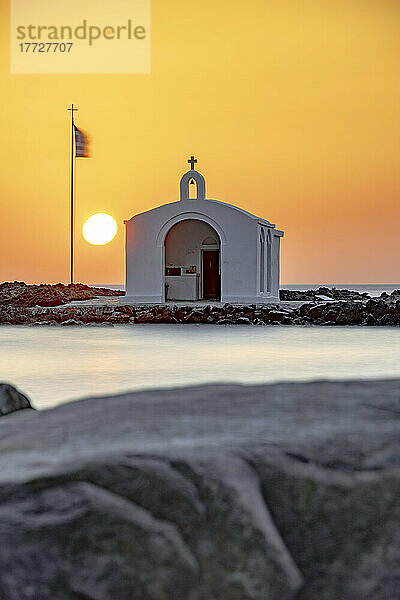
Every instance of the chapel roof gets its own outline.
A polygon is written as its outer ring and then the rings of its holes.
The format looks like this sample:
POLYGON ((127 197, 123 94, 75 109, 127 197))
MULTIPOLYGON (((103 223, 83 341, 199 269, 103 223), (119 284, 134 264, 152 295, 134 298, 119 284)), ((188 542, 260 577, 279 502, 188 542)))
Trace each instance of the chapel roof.
MULTIPOLYGON (((266 225, 267 226, 274 228, 275 224, 271 223, 266 219, 259 217, 243 209, 231 204, 217 200, 211 199, 205 199, 198 202, 204 202, 216 204, 239 212, 245 215, 250 218, 266 225)), ((182 204, 182 201, 175 201, 173 202, 165 203, 153 208, 134 215, 129 219, 124 222, 126 222, 138 216, 161 210, 165 208, 174 205, 178 208, 180 208, 182 204)), ((196 204, 197 200, 188 200, 187 202, 192 203, 193 210, 195 213, 196 204)))

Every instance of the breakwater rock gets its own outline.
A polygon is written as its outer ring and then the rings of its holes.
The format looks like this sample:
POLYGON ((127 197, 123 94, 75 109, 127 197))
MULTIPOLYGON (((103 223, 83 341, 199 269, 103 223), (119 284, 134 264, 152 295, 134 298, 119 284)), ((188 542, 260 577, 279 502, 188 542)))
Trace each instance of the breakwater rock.
POLYGON ((29 399, 23 394, 17 390, 14 386, 4 383, 0 383, 0 417, 3 416, 8 415, 14 412, 26 409, 32 409, 29 399))
POLYGON ((107 325, 120 324, 164 323, 175 324, 198 323, 224 325, 228 324, 237 325, 359 325, 396 326, 400 325, 400 294, 395 292, 386 298, 369 299, 365 301, 343 301, 311 302, 298 306, 290 306, 290 301, 280 305, 233 305, 229 304, 219 305, 178 305, 174 304, 150 305, 118 305, 42 307, 23 307, 10 304, 0 306, 0 324, 41 325, 61 325, 65 326, 99 324, 107 325))
POLYGON ((87 399, 45 411, 23 411, 0 420, 0 597, 9 600, 49 599, 68 600, 347 600, 399 600, 400 528, 400 452, 400 380, 389 381, 296 383, 254 386, 218 385, 130 393, 112 397, 87 399))
POLYGON ((397 293, 390 296, 386 299, 370 299, 366 302, 339 302, 319 303, 303 304, 299 309, 300 317, 311 323, 323 325, 367 325, 396 326, 400 325, 400 297, 397 293))
POLYGON ((306 290, 296 290, 280 289, 280 301, 316 301, 322 298, 334 300, 352 301, 357 300, 365 301, 370 298, 369 294, 365 292, 361 293, 357 291, 343 289, 323 287, 319 287, 318 289, 306 290))
POLYGON ((62 305, 74 301, 89 300, 99 296, 119 296, 125 294, 123 292, 106 288, 101 288, 93 287, 82 284, 74 284, 66 285, 59 283, 55 285, 46 284, 34 285, 27 285, 26 283, 17 281, 13 282, 7 282, 0 284, 0 305, 12 305, 16 307, 55 306, 62 305))

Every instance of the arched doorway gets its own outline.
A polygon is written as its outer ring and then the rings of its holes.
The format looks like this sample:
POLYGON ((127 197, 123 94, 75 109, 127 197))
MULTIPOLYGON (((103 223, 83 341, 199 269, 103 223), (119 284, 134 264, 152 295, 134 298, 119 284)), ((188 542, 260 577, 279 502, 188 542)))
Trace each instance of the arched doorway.
POLYGON ((185 219, 172 226, 165 237, 165 294, 166 300, 219 300, 221 295, 220 288, 220 240, 218 234, 213 227, 204 221, 193 219, 185 219))

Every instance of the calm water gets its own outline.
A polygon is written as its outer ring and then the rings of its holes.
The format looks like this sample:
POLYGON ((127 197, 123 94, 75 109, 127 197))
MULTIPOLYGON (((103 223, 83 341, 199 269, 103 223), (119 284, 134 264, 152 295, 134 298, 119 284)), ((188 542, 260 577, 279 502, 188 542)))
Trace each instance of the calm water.
POLYGON ((210 382, 238 382, 253 383, 286 380, 311 380, 315 379, 400 377, 400 328, 336 327, 263 327, 196 325, 149 325, 63 328, 57 327, 0 327, 0 381, 7 381, 16 385, 30 397, 36 407, 43 408, 88 395, 99 395, 141 388, 174 386, 210 382))

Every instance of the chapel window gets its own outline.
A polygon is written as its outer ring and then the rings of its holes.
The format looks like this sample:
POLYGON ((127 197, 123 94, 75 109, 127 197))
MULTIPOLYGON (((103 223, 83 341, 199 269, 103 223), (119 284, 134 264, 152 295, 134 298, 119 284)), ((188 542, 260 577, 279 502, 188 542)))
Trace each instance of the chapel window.
POLYGON ((265 233, 263 228, 261 228, 260 237, 260 273, 259 271, 260 279, 260 292, 263 293, 265 288, 265 233))
POLYGON ((272 237, 271 232, 272 231, 268 230, 267 239, 267 291, 270 292, 272 287, 271 283, 272 279, 272 237))
POLYGON ((218 245, 217 241, 215 239, 211 237, 208 237, 203 240, 202 245, 213 246, 218 245))
POLYGON ((189 182, 189 199, 197 199, 198 195, 197 188, 197 183, 194 178, 191 178, 189 182))

